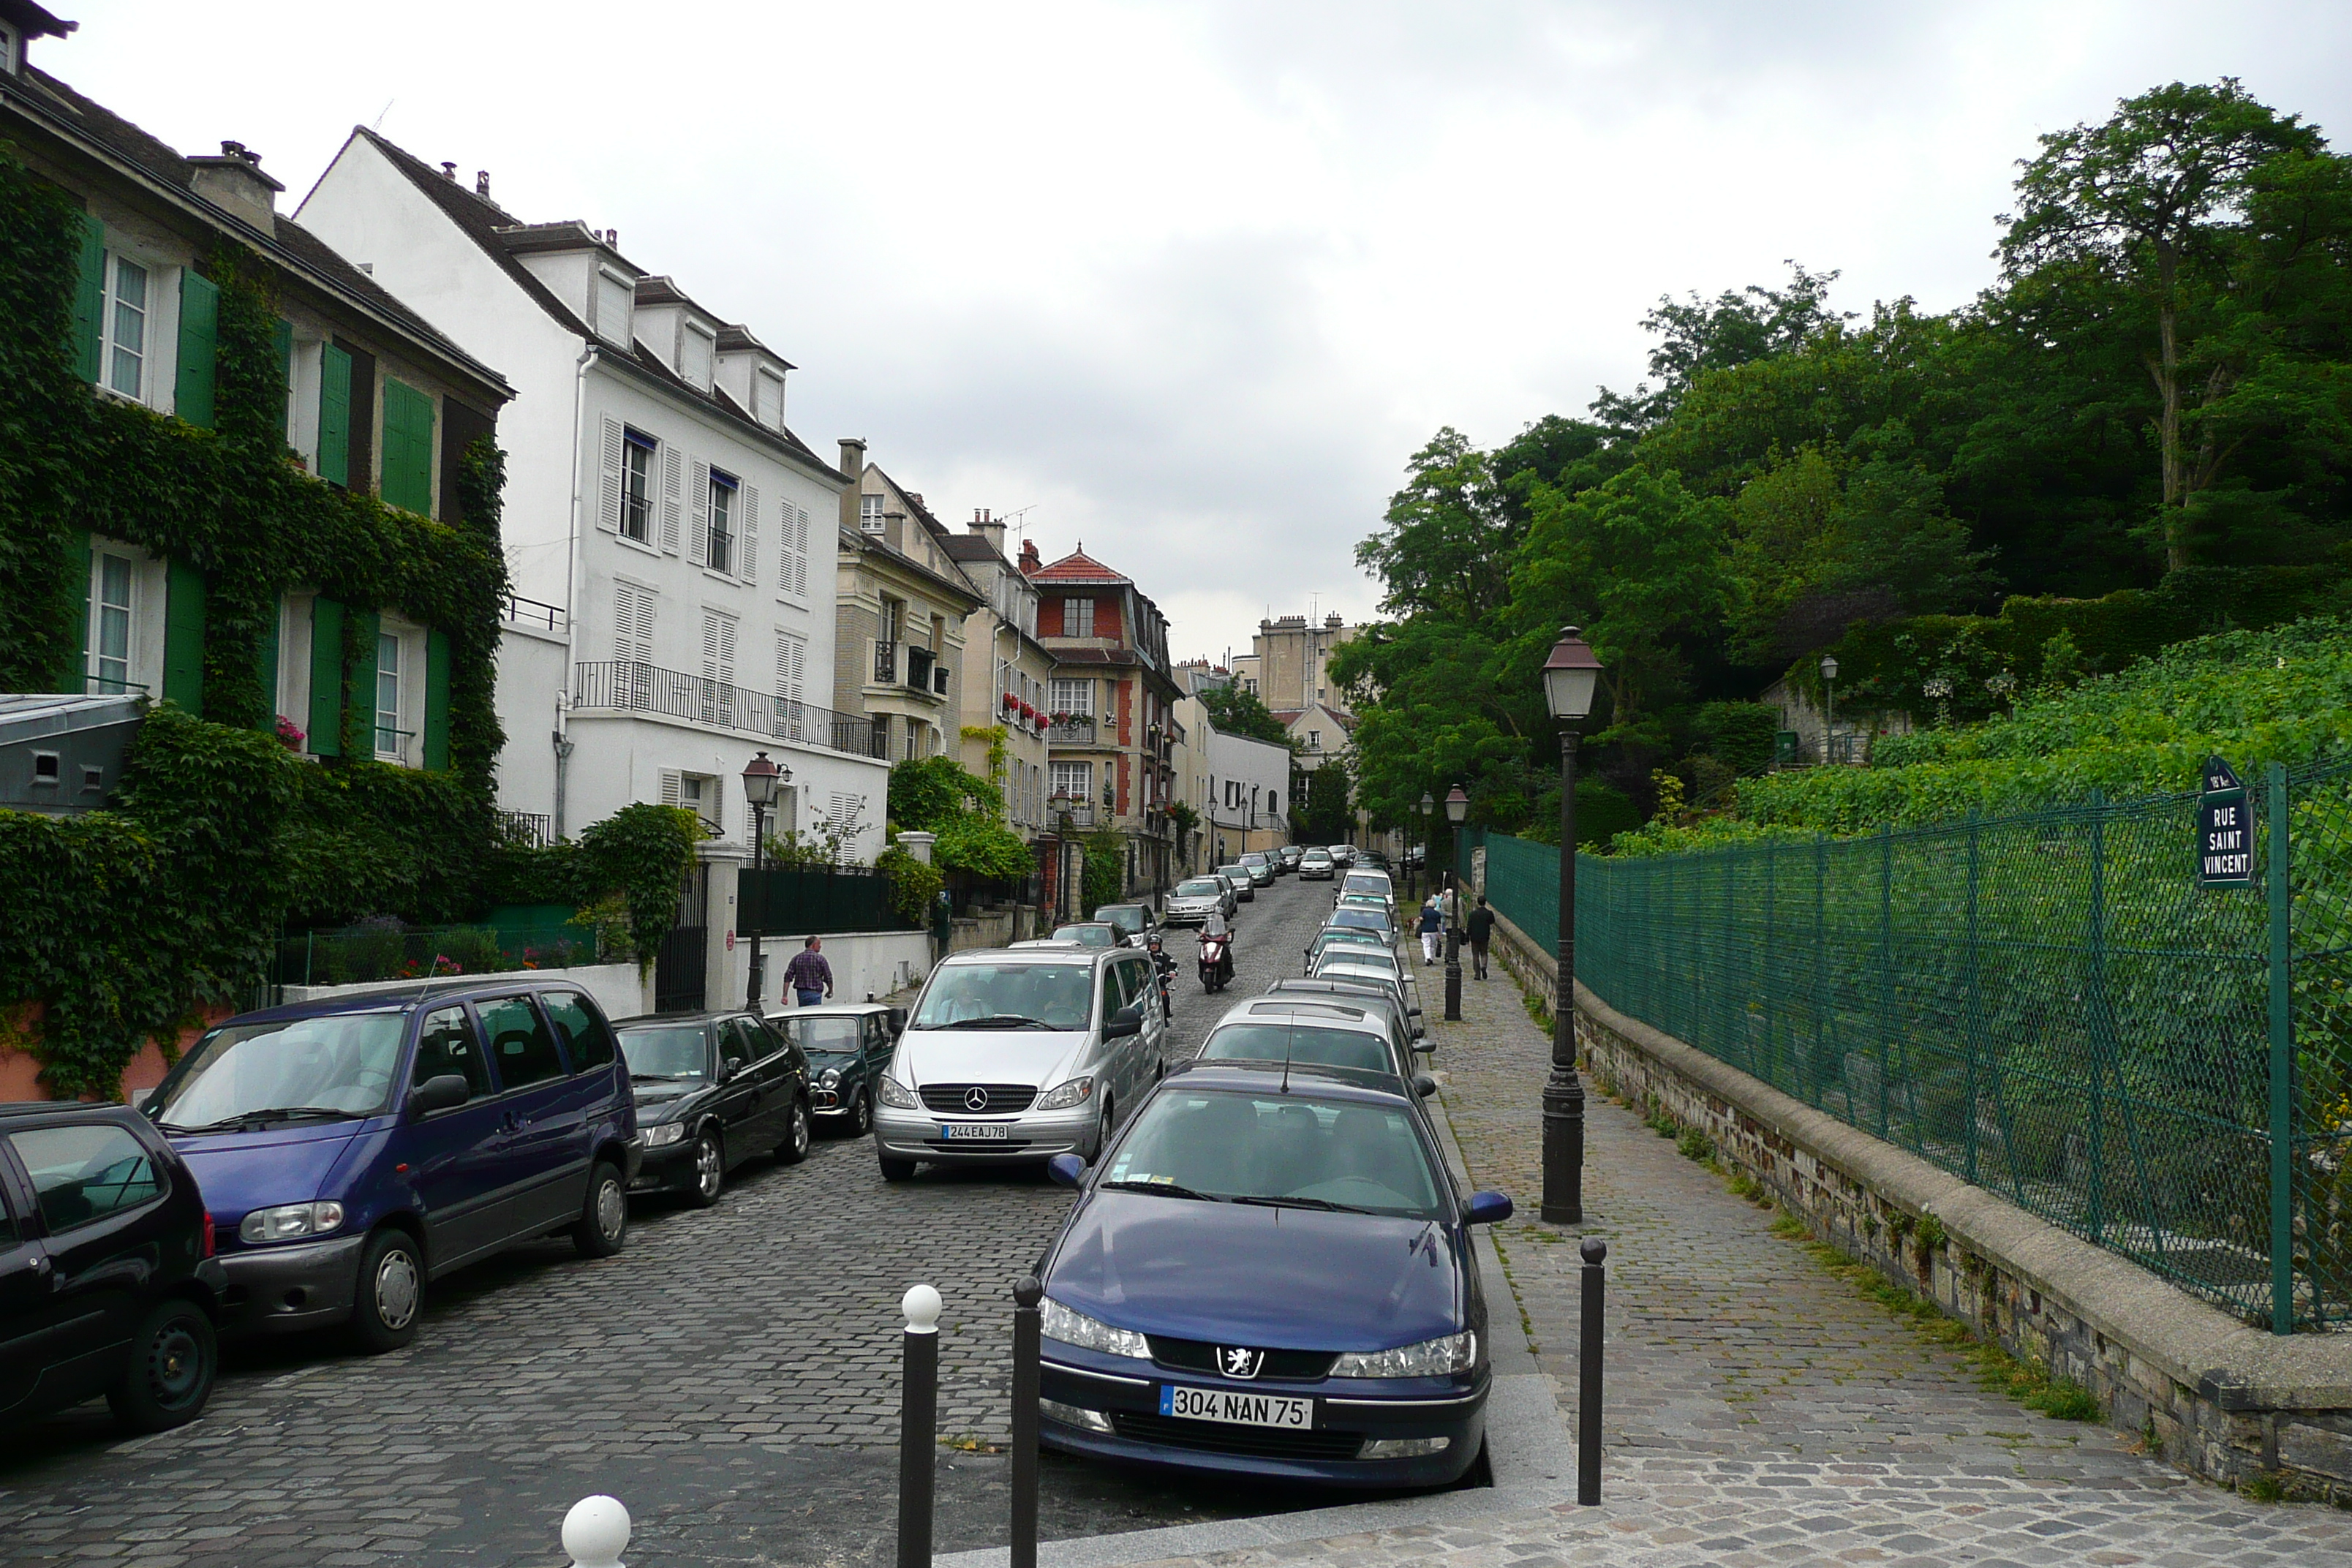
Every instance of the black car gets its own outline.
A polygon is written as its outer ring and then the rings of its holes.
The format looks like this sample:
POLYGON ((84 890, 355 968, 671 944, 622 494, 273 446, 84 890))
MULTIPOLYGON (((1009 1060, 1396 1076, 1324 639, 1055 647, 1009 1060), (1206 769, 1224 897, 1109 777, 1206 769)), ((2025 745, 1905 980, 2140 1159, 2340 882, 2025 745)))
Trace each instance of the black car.
POLYGON ((123 1105, 33 1102, 0 1105, 0 1422, 14 1424, 103 1394, 121 1426, 143 1433, 181 1426, 203 1413, 218 1371, 216 1321, 227 1279, 215 1251, 213 1224, 189 1170, 150 1122, 123 1105))
POLYGON ((645 1016, 614 1026, 634 1090, 643 1163, 630 1192, 680 1191, 699 1206, 716 1203, 729 1172, 754 1154, 772 1153, 781 1163, 795 1163, 805 1158, 811 1142, 810 1071, 806 1054, 788 1035, 747 1011, 710 1011, 645 1016))

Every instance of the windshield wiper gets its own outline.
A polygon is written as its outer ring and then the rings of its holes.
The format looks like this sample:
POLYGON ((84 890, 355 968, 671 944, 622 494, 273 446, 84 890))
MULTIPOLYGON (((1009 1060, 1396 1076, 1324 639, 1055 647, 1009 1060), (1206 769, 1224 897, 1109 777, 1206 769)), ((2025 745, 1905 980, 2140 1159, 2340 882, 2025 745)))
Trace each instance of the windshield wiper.
POLYGON ((259 1126, 268 1122, 307 1118, 326 1118, 339 1120, 362 1120, 361 1113, 337 1108, 301 1106, 251 1110, 194 1128, 180 1127, 166 1123, 161 1124, 168 1131, 188 1133, 203 1133, 259 1126))
POLYGON ((675 1081, 701 1077, 697 1073, 670 1074, 637 1072, 632 1071, 631 1075, 631 1082, 657 1081, 675 1081))
POLYGON ((1265 1206, 1309 1208, 1325 1211, 1370 1215, 1373 1210, 1318 1198, 1301 1196, 1235 1196, 1228 1201, 1237 1204, 1265 1206))
POLYGON ((1036 1018, 1014 1015, 994 1015, 959 1021, 945 1026, 953 1029, 1005 1028, 1025 1027, 1049 1030, 1053 1026, 1036 1018))
POLYGON ((1227 1200, 1172 1183, 1121 1179, 1097 1183, 1097 1190, 1130 1191, 1184 1199, 1221 1202, 1227 1200))

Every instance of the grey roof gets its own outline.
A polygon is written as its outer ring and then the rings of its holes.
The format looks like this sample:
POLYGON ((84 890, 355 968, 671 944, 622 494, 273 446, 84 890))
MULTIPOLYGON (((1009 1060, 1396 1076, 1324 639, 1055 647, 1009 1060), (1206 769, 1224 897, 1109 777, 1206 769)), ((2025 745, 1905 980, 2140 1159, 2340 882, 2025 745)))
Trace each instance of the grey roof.
POLYGON ((969 533, 959 534, 949 533, 942 542, 943 548, 951 558, 961 562, 1004 562, 1005 558, 1000 549, 985 538, 969 533))
POLYGON ((37 118, 53 133, 84 142, 167 186, 181 199, 204 208, 208 219, 327 291, 341 295, 508 398, 513 393, 499 372, 478 360, 287 215, 278 215, 271 233, 257 228, 194 191, 191 163, 175 149, 46 72, 28 65, 18 79, 0 75, 0 102, 37 118))
POLYGON ((37 693, 33 694, 0 694, 0 734, 12 742, 68 732, 139 719, 146 710, 146 699, 141 694, 83 695, 68 693, 37 693))
MULTIPOLYGON (((555 231, 575 229, 588 243, 612 253, 586 229, 572 224, 526 226, 506 209, 365 127, 355 127, 352 134, 373 146, 509 276, 517 288, 566 328, 678 396, 719 413, 769 441, 783 445, 802 463, 848 482, 848 477, 816 454, 790 429, 761 424, 720 388, 706 392, 681 378, 656 354, 634 341, 625 351, 599 338, 583 320, 517 258, 517 240, 523 250, 549 248, 542 237, 555 231)), ((643 277, 635 287, 640 303, 693 303, 665 277, 643 277)))

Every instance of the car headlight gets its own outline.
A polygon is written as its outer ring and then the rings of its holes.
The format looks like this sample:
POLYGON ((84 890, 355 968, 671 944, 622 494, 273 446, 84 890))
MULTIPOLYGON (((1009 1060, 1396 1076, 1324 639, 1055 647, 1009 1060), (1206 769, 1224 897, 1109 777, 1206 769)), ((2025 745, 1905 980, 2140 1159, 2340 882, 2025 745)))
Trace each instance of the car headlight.
POLYGON ((1139 1332, 1112 1327, 1046 1297, 1041 1302, 1041 1336, 1076 1347, 1134 1359, 1150 1359, 1151 1352, 1146 1336, 1139 1332))
POLYGON ((281 1205, 253 1211, 244 1217, 238 1227, 239 1239, 247 1244, 264 1244, 309 1238, 330 1234, 342 1226, 344 1207, 336 1202, 316 1202, 281 1205))
POLYGON ((837 1068, 826 1068, 817 1079, 820 1087, 830 1089, 837 1087, 841 1080, 841 1070, 837 1068))
POLYGON ((1083 1104, 1091 1095, 1094 1082, 1090 1075, 1068 1080, 1049 1091, 1036 1102, 1036 1110, 1066 1109, 1083 1104))
POLYGON ((687 1131, 683 1122, 670 1122, 639 1127, 640 1134, 646 1148, 662 1148, 679 1142, 687 1131))
POLYGON ((1336 1360, 1328 1375, 1335 1377, 1380 1378, 1433 1376, 1473 1370, 1477 1342, 1475 1331, 1466 1331, 1381 1352, 1343 1353, 1336 1360))
POLYGON ((879 1081, 877 1095, 882 1105, 898 1109, 919 1109, 919 1103, 914 1092, 899 1083, 896 1079, 886 1075, 879 1081))

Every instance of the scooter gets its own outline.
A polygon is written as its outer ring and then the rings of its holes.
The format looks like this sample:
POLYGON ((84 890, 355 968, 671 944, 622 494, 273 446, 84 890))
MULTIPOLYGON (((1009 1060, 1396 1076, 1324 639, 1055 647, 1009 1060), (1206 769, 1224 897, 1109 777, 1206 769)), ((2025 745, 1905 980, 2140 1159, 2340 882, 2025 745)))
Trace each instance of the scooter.
POLYGON ((1203 934, 1200 940, 1199 974, 1205 992, 1215 993, 1234 979, 1234 966, 1230 951, 1231 934, 1215 935, 1203 934))

